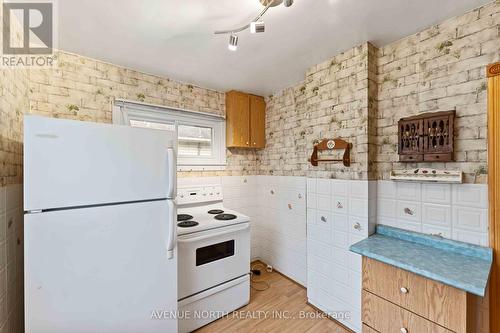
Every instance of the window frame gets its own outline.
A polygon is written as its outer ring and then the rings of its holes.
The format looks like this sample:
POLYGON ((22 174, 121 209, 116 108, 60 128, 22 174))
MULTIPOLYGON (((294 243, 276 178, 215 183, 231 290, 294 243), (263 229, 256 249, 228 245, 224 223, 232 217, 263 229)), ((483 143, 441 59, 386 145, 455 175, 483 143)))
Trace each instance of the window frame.
MULTIPOLYGON (((226 155, 225 118, 221 116, 207 113, 156 105, 133 101, 117 99, 113 104, 112 120, 114 124, 130 126, 130 120, 145 121, 170 124, 175 125, 175 134, 178 139, 178 125, 184 125, 211 128, 212 136, 212 156, 208 157, 198 156, 194 157, 182 156, 178 156, 177 161, 177 171, 205 171, 224 170, 227 164, 226 155)), ((178 140, 175 141, 176 149, 178 146, 178 140)))

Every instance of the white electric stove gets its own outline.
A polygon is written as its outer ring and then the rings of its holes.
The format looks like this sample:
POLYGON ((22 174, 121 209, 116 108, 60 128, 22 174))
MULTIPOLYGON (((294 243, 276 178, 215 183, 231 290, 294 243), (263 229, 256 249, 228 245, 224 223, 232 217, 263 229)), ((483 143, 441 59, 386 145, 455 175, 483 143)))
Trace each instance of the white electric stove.
POLYGON ((180 185, 177 192, 178 218, 178 280, 179 333, 190 332, 211 322, 249 303, 250 287, 249 275, 250 259, 250 221, 248 217, 232 210, 226 209, 223 205, 222 189, 220 185, 200 186, 184 186, 180 185))

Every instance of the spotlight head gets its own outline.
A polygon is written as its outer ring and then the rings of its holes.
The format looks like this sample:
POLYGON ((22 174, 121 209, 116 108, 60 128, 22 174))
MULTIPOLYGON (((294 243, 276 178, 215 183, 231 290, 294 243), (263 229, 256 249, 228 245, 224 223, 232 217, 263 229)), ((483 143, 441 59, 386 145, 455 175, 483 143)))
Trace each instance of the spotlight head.
POLYGON ((293 2, 293 0, 283 0, 283 3, 285 7, 289 7, 292 6, 293 2))
POLYGON ((229 40, 228 49, 231 51, 236 51, 237 49, 238 40, 238 36, 234 34, 231 34, 229 40))
POLYGON ((265 25, 263 21, 259 21, 255 22, 251 22, 250 27, 250 32, 253 34, 257 33, 261 33, 265 32, 265 25))

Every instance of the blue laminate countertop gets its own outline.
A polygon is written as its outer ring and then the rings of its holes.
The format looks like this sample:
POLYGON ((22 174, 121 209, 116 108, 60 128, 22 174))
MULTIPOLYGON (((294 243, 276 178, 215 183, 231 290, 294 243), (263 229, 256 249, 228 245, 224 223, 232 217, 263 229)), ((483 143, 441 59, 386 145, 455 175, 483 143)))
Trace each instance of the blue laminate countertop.
POLYGON ((354 244, 350 247, 350 251, 397 267, 479 296, 484 297, 492 264, 493 254, 492 249, 442 238, 409 231, 378 224, 376 233, 364 240, 354 244))

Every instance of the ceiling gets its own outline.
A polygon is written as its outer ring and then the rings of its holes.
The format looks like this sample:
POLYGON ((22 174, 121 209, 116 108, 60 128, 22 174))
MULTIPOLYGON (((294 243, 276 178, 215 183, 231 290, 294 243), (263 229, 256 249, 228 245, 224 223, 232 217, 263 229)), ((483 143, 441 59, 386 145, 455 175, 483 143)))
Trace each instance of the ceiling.
POLYGON ((214 30, 236 28, 249 22, 263 8, 258 0, 149 0, 145 1, 129 0, 59 0, 59 49, 71 52, 142 71, 201 86, 223 91, 235 89, 262 95, 267 95, 303 80, 305 72, 308 68, 365 41, 370 41, 378 46, 382 46, 449 18, 492 1, 485 0, 296 0, 292 7, 279 6, 270 9, 264 17, 266 32, 262 34, 252 35, 247 31, 240 33, 238 51, 232 52, 227 49, 229 35, 213 35, 214 30))

